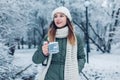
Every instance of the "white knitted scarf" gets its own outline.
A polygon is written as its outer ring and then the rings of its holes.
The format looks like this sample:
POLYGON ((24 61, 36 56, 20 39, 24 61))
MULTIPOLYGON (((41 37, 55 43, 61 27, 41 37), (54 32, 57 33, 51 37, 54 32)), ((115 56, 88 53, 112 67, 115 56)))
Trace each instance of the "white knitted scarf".
MULTIPOLYGON (((78 68, 77 53, 77 42, 75 34, 74 33, 75 39, 75 45, 73 46, 70 44, 68 39, 67 39, 66 54, 65 64, 64 73, 64 80, 79 80, 79 73, 78 68)), ((68 36, 68 28, 66 25, 66 27, 59 29, 57 29, 56 34, 56 38, 64 38, 68 36)), ((50 65, 51 59, 52 59, 52 55, 50 54, 48 61, 48 63, 43 72, 40 78, 40 80, 44 80, 45 78, 45 76, 50 65)))

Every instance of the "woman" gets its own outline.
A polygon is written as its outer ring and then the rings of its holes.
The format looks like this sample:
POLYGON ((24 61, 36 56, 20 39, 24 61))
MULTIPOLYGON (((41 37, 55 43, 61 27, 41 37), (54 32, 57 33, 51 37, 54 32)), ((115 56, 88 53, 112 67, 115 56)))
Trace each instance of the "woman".
POLYGON ((50 54, 48 48, 48 44, 50 43, 45 43, 44 46, 42 42, 40 46, 39 46, 37 50, 33 56, 32 61, 37 64, 42 63, 47 59, 47 63, 46 68, 42 74, 41 75, 40 80, 79 80, 79 74, 82 70, 84 66, 85 62, 85 56, 83 47, 82 42, 78 34, 74 32, 74 28, 71 22, 72 22, 72 18, 70 13, 68 9, 65 7, 57 7, 52 13, 52 17, 53 21, 51 22, 50 27, 48 31, 48 36, 43 40, 45 41, 52 42, 57 41, 59 44, 59 52, 56 54, 50 54))

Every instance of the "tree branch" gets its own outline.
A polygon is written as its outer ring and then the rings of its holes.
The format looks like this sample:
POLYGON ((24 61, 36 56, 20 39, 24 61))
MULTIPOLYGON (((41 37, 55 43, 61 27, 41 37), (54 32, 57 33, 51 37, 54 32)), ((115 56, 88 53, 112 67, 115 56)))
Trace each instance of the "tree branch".
POLYGON ((19 72, 14 75, 16 76, 12 78, 15 79, 15 78, 26 70, 31 66, 33 65, 31 64, 29 65, 19 72))
MULTIPOLYGON (((89 35, 88 37, 93 43, 94 44, 104 53, 105 51, 93 40, 89 35)), ((85 34, 86 32, 86 31, 84 27, 80 26, 77 22, 73 21, 85 34)), ((97 35, 97 37, 98 37, 98 36, 97 35)))

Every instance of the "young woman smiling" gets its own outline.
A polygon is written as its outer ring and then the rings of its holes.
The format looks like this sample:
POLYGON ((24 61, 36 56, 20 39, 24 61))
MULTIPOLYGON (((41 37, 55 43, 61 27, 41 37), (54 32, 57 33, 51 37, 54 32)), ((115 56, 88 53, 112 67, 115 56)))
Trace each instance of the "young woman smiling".
POLYGON ((48 41, 48 43, 45 43, 44 46, 42 42, 40 46, 39 46, 37 50, 34 54, 32 59, 34 63, 38 64, 43 63, 47 58, 47 64, 45 65, 46 67, 42 74, 41 73, 40 80, 79 80, 79 74, 82 70, 84 68, 85 60, 85 56, 83 47, 83 43, 80 38, 80 36, 76 33, 73 25, 72 24, 72 19, 71 15, 69 11, 66 7, 61 6, 61 7, 56 8, 52 13, 52 19, 53 19, 50 25, 48 32, 48 36, 46 37, 45 37, 44 41, 48 41), (55 41, 59 43, 59 52, 55 54, 53 54, 49 53, 48 45, 50 41, 51 42, 55 42, 55 41))

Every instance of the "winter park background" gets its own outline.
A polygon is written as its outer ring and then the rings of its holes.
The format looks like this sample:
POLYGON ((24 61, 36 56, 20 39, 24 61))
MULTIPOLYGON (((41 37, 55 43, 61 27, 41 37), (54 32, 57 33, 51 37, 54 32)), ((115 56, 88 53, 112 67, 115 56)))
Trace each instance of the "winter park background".
MULTIPOLYGON (((52 10, 58 6, 64 5, 65 6, 69 9, 73 18, 73 24, 74 24, 77 31, 83 39, 84 43, 85 52, 89 49, 86 49, 87 41, 85 41, 89 39, 90 50, 89 55, 89 63, 86 63, 81 75, 82 80, 120 80, 120 36, 119 38, 120 32, 120 0, 86 0, 73 0, 0 0, 0 80, 35 80, 36 75, 40 70, 40 66, 42 65, 37 65, 32 62, 32 56, 42 40, 48 29, 48 25, 50 24, 51 18, 51 14, 52 10), (88 32, 88 36, 87 37, 86 32, 88 32), (87 29, 87 25, 88 27, 88 31, 86 31, 87 29)), ((86 55, 87 57, 87 52, 86 55)))

